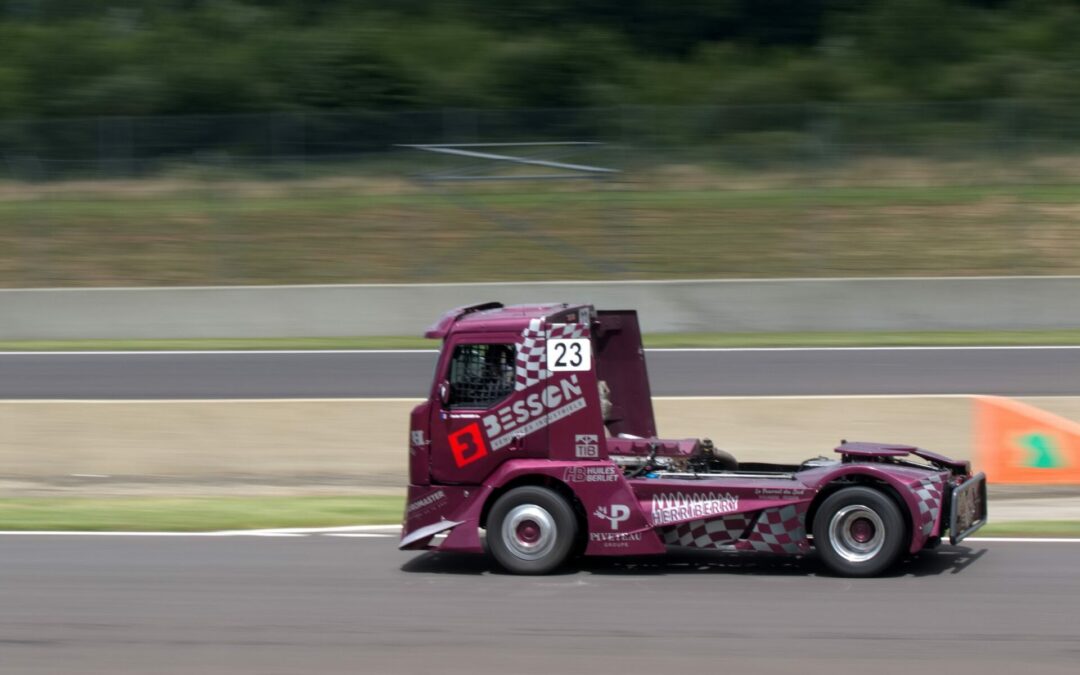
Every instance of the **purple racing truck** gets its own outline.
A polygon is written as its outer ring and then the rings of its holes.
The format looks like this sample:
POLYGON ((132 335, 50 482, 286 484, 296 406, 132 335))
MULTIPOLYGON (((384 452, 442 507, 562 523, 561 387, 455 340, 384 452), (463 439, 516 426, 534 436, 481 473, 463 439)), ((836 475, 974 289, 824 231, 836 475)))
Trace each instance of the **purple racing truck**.
POLYGON ((815 549, 828 570, 847 577, 881 574, 904 555, 935 547, 947 535, 953 545, 984 525, 987 513, 985 476, 971 474, 969 463, 907 445, 841 442, 836 459, 821 457, 794 464, 740 462, 705 439, 665 439, 658 437, 636 311, 596 311, 592 306, 559 304, 510 306, 488 303, 449 311, 425 335, 443 342, 429 398, 411 412, 409 484, 400 548, 483 553, 486 548, 502 568, 514 573, 543 575, 577 555, 613 556, 663 554, 669 546, 796 555, 815 549))

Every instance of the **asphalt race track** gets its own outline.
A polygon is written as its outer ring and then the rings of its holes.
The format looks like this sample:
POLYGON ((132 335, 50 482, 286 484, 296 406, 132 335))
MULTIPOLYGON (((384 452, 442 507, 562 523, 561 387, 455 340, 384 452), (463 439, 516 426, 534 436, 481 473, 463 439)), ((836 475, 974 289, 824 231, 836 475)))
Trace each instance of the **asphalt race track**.
MULTIPOLYGON (((807 395, 920 394, 1080 395, 1080 348, 1041 348, 776 349, 752 350, 649 350, 647 356, 653 395, 807 395)), ((435 352, 289 352, 0 354, 0 399, 316 398, 321 397, 425 397, 431 382, 435 352)))
POLYGON ((0 668, 5 675, 115 674, 296 675, 309 673, 477 675, 683 673, 972 673, 1076 673, 1080 658, 1080 544, 972 542, 939 549, 906 563, 890 578, 852 580, 819 576, 814 560, 683 553, 631 562, 592 559, 563 575, 533 578, 495 574, 484 557, 396 551, 396 538, 297 537, 293 538, 222 537, 4 536, 0 540, 0 668))

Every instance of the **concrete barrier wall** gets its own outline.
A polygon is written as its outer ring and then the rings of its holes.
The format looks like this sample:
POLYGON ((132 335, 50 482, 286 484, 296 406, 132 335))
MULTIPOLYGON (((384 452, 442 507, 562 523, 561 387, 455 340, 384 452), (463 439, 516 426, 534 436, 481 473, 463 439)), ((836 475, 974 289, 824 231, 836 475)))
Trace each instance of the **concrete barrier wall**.
POLYGON ((1080 328, 1080 277, 1007 277, 1003 278, 922 278, 727 280, 380 285, 104 289, 33 289, 0 291, 0 339, 126 339, 234 337, 316 337, 417 335, 448 308, 492 300, 513 303, 557 301, 590 302, 602 308, 633 308, 639 310, 646 333, 693 332, 1000 330, 1080 328))
MULTIPOLYGON (((0 401, 0 491, 12 493, 12 485, 78 485, 80 490, 107 493, 119 483, 162 486, 156 490, 167 493, 175 485, 200 485, 206 492, 235 493, 239 484, 331 486, 338 491, 384 487, 400 488, 406 483, 407 415, 415 401, 355 399, 349 400, 111 401, 0 401)), ((831 452, 841 439, 913 443, 964 459, 972 457, 971 400, 965 397, 845 397, 841 398, 657 398, 655 404, 659 428, 666 437, 709 437, 742 460, 798 461, 831 452)))

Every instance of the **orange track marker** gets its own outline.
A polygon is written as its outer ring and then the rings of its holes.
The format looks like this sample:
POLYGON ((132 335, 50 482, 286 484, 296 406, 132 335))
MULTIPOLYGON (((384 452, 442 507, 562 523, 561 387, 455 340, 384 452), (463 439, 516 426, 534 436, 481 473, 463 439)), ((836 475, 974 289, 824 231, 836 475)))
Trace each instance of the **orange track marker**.
POLYGON ((976 465, 987 474, 988 482, 1003 484, 1080 484, 1080 424, 1029 405, 1008 398, 989 396, 975 396, 976 465))

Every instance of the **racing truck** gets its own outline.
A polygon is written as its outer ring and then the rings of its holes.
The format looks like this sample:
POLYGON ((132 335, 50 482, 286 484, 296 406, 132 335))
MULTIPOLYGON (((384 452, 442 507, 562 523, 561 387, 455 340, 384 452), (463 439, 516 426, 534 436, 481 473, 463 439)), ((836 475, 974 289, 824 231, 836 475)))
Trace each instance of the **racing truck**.
POLYGON ((576 556, 635 556, 664 553, 670 546, 799 556, 815 552, 828 572, 857 577, 880 575, 905 556, 938 546, 946 535, 954 546, 987 522, 986 476, 972 474, 970 464, 910 445, 841 441, 832 458, 818 457, 794 464, 739 461, 707 439, 670 439, 658 437, 637 313, 630 310, 596 310, 592 305, 546 304, 508 306, 486 303, 449 310, 424 335, 443 342, 429 396, 410 413, 409 482, 400 549, 488 553, 511 574, 543 574, 556 570, 576 556))

